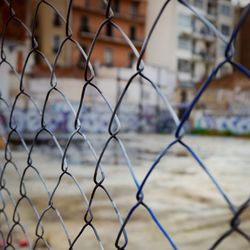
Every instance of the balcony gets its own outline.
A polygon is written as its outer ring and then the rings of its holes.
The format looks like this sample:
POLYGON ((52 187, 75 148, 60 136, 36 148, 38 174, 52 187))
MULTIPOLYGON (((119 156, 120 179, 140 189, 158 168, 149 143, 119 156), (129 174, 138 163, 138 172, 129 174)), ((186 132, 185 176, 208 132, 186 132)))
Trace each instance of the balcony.
POLYGON ((207 13, 207 17, 209 20, 210 21, 214 23, 215 21, 216 23, 216 15, 211 15, 207 13))
POLYGON ((208 8, 207 11, 207 17, 212 20, 215 20, 217 16, 217 12, 216 8, 208 8))
MULTIPOLYGON (((111 36, 109 36, 101 34, 98 37, 97 41, 99 41, 111 43, 120 45, 124 45, 128 46, 128 44, 123 37, 111 36)), ((80 31, 79 34, 80 37, 88 39, 93 40, 95 36, 95 33, 90 32, 86 32, 80 31)), ((133 44, 137 47, 141 47, 143 42, 143 41, 138 39, 136 40, 132 40, 133 44)))
POLYGON ((209 42, 214 42, 216 40, 214 35, 213 32, 204 27, 205 28, 196 29, 194 26, 193 28, 193 32, 192 34, 194 39, 205 40, 209 42))
POLYGON ((193 32, 191 25, 190 27, 186 26, 179 26, 178 28, 179 34, 188 35, 188 36, 192 36, 192 32, 193 32))
MULTIPOLYGON (((116 19, 120 19, 122 20, 131 22, 141 24, 145 24, 145 16, 139 15, 134 15, 133 13, 129 13, 119 12, 120 13, 115 13, 114 18, 116 19)), ((91 6, 73 6, 73 10, 78 11, 86 12, 87 13, 96 15, 100 15, 104 17, 106 13, 106 9, 100 8, 95 8, 91 6)))
POLYGON ((195 61, 203 61, 207 63, 207 62, 212 63, 214 63, 216 58, 215 59, 215 55, 214 54, 210 54, 205 51, 202 50, 198 52, 197 51, 193 51, 193 56, 192 60, 195 61))

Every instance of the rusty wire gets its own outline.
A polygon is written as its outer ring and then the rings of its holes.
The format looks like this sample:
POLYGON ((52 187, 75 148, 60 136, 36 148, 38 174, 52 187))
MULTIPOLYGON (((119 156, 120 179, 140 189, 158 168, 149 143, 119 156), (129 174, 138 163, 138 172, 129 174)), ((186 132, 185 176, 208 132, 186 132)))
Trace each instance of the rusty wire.
POLYGON ((238 206, 234 203, 194 150, 184 142, 185 134, 184 126, 196 104, 221 67, 226 64, 230 64, 250 78, 250 70, 234 62, 234 43, 242 24, 250 12, 249 4, 234 29, 229 40, 225 39, 218 29, 197 11, 194 7, 184 0, 179 0, 179 3, 191 11, 226 45, 225 60, 217 65, 203 84, 186 111, 180 120, 164 95, 155 83, 148 78, 144 71, 143 57, 150 39, 161 16, 168 6, 170 0, 165 1, 149 31, 144 40, 141 50, 137 51, 133 43, 119 25, 113 21, 114 14, 111 8, 111 0, 106 2, 106 13, 100 26, 97 30, 88 53, 82 49, 78 41, 73 39, 70 22, 73 0, 68 1, 68 6, 66 19, 49 1, 43 0, 37 1, 32 27, 27 27, 25 23, 16 16, 13 6, 14 0, 0 0, 8 7, 9 16, 1 35, 1 57, 0 66, 7 65, 14 74, 19 83, 19 91, 11 105, 0 95, 1 106, 5 109, 6 118, 8 122, 6 133, 2 138, 5 144, 4 157, 4 163, 0 165, 0 214, 7 228, 7 233, 0 224, 0 238, 5 244, 4 249, 16 249, 13 240, 13 232, 17 227, 23 232, 29 244, 29 249, 36 249, 39 242, 43 242, 47 248, 51 249, 50 244, 44 236, 43 219, 49 211, 53 211, 56 215, 63 228, 68 244, 64 249, 73 249, 79 238, 83 235, 86 228, 90 228, 94 233, 100 249, 104 249, 101 238, 93 222, 94 216, 92 212, 92 206, 96 193, 99 189, 103 190, 107 196, 120 224, 120 229, 117 235, 115 246, 118 249, 125 249, 129 240, 126 231, 126 227, 135 211, 141 206, 147 210, 162 234, 166 237, 173 249, 178 249, 173 239, 162 225, 152 210, 144 200, 143 189, 155 168, 162 158, 169 150, 177 144, 181 145, 195 160, 211 181, 227 205, 232 215, 228 230, 216 239, 210 249, 216 249, 222 241, 235 232, 250 243, 250 236, 240 226, 240 215, 250 206, 250 197, 242 205, 238 206), (129 88, 136 76, 142 78, 144 83, 151 85, 170 113, 176 125, 175 137, 171 143, 166 145, 158 155, 141 183, 137 178, 128 154, 119 134, 121 126, 118 115, 118 111, 129 88), (124 40, 136 57, 136 72, 127 82, 115 106, 113 108, 95 83, 95 73, 91 63, 91 56, 101 31, 108 23, 120 32, 124 40), (132 178, 137 189, 136 202, 124 219, 105 185, 105 172, 102 166, 102 159, 109 145, 113 140, 118 144, 122 152, 132 178), (57 86, 56 66, 61 52, 66 43, 71 43, 75 45, 85 60, 84 83, 78 108, 76 111, 70 101, 57 86), (99 156, 88 137, 83 131, 81 121, 79 117, 84 101, 87 88, 94 88, 107 105, 111 115, 108 130, 109 136, 99 156), (71 238, 60 212, 54 204, 53 200, 61 181, 67 175, 74 183, 80 194, 86 209, 81 229, 75 237, 71 238), (51 64, 44 54, 40 50, 35 36, 36 22, 40 7, 42 4, 46 5, 59 15, 60 19, 65 25, 65 36, 56 55, 54 62, 51 64), (67 157, 67 151, 76 136, 80 137, 86 142, 96 161, 96 165, 93 178, 94 186, 89 200, 75 177, 68 168, 67 157), (38 142, 39 134, 47 133, 60 153, 61 157, 61 172, 52 192, 48 188, 44 179, 32 161, 32 156, 34 148, 38 142), (46 110, 50 96, 55 92, 60 95, 68 106, 74 117, 74 131, 69 136, 65 147, 61 146, 56 135, 46 126, 46 110), (25 88, 23 82, 29 60, 33 54, 37 54, 45 63, 50 71, 50 88, 46 96, 42 107, 38 105, 34 99, 25 88), (15 22, 24 29, 31 44, 31 48, 25 59, 21 74, 17 71, 5 55, 5 35, 10 22, 15 22), (17 120, 14 113, 18 101, 22 96, 32 102, 41 120, 41 127, 32 140, 32 145, 29 147, 19 129, 17 120), (40 214, 27 192, 25 181, 25 176, 29 170, 33 170, 37 175, 37 179, 43 186, 47 193, 47 207, 40 214), (18 209, 20 204, 24 200, 28 202, 35 215, 37 223, 34 237, 36 241, 32 242, 21 221, 18 209), (24 170, 20 170, 18 164, 12 156, 11 145, 11 139, 14 134, 18 137, 20 143, 27 155, 27 165, 24 170), (13 169, 20 178, 18 198, 14 196, 7 186, 8 180, 5 173, 9 167, 13 169), (6 195, 14 208, 12 217, 8 217, 7 206, 6 195))

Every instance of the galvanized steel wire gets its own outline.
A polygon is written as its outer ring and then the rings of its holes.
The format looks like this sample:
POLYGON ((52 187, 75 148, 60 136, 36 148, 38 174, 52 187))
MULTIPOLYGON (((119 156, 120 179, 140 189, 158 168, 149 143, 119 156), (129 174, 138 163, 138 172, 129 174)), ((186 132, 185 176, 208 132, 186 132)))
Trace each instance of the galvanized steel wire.
POLYGON ((245 9, 238 23, 232 32, 229 40, 222 35, 220 31, 195 8, 184 0, 178 0, 179 4, 188 9, 211 31, 226 45, 224 60, 213 69, 196 94, 183 116, 179 119, 171 105, 157 85, 144 72, 143 57, 158 22, 171 0, 165 1, 144 40, 141 50, 137 50, 133 43, 119 25, 113 20, 114 14, 111 7, 112 0, 106 2, 106 12, 103 17, 103 21, 96 31, 88 52, 83 50, 79 42, 73 39, 70 21, 72 10, 73 0, 69 0, 66 19, 49 1, 44 0, 38 1, 32 27, 28 27, 25 23, 16 16, 13 6, 14 0, 0 0, 8 7, 9 16, 1 35, 1 56, 0 67, 7 66, 15 75, 19 83, 19 91, 16 95, 12 104, 8 103, 0 94, 0 101, 7 111, 8 128, 2 138, 5 144, 4 155, 4 163, 0 165, 0 214, 4 219, 8 228, 7 232, 0 227, 0 237, 5 243, 4 249, 15 249, 12 234, 16 228, 21 229, 29 243, 29 249, 36 249, 39 241, 43 242, 47 248, 51 249, 50 244, 44 236, 43 219, 49 211, 53 210, 62 226, 68 242, 64 249, 73 249, 78 240, 85 232, 86 228, 93 230, 100 249, 104 249, 101 238, 93 222, 94 216, 92 212, 92 206, 97 192, 100 188, 107 196, 120 224, 120 229, 117 233, 115 245, 116 249, 126 249, 129 239, 126 231, 126 227, 132 216, 140 206, 146 209, 159 230, 174 249, 179 249, 168 231, 161 223, 150 206, 144 200, 144 195, 143 191, 152 173, 159 163, 169 150, 179 144, 192 156, 199 166, 206 174, 227 205, 231 215, 231 220, 228 226, 228 230, 222 235, 218 235, 210 249, 216 249, 222 241, 235 232, 242 236, 243 240, 250 242, 250 235, 241 228, 240 216, 250 205, 250 197, 242 204, 236 204, 225 191, 196 152, 185 141, 185 125, 198 101, 223 65, 229 64, 250 78, 250 70, 234 61, 234 44, 242 24, 250 12, 250 3, 245 9), (136 76, 142 78, 145 84, 151 85, 170 113, 176 125, 175 135, 171 143, 167 144, 158 154, 141 182, 138 180, 126 149, 119 135, 121 125, 119 120, 118 111, 129 88, 136 76), (112 25, 114 29, 118 30, 136 58, 136 71, 127 82, 115 106, 113 108, 94 81, 96 77, 91 60, 95 46, 101 31, 108 24, 112 25), (137 189, 136 202, 125 217, 122 216, 113 199, 105 185, 105 171, 102 165, 102 160, 108 146, 114 141, 118 144, 126 162, 130 174, 137 189), (61 51, 66 43, 73 43, 86 61, 84 73, 84 83, 77 111, 66 96, 57 86, 56 68, 61 51), (87 135, 82 131, 82 123, 79 117, 84 103, 85 92, 89 88, 94 88, 106 104, 112 115, 107 132, 109 136, 100 154, 97 153, 87 135), (82 223, 82 227, 74 239, 70 237, 62 216, 54 204, 53 200, 61 181, 64 176, 70 177, 78 190, 82 199, 86 205, 86 210, 82 223), (50 63, 46 57, 39 49, 35 34, 37 16, 41 5, 46 5, 59 15, 60 19, 65 25, 65 36, 56 55, 54 63, 50 63), (96 162, 93 178, 94 186, 89 201, 81 186, 68 167, 67 158, 67 152, 75 137, 81 137, 87 144, 96 162), (46 132, 60 153, 61 157, 61 172, 52 192, 50 192, 43 177, 35 166, 32 161, 33 150, 38 141, 39 135, 46 132), (55 92, 62 97, 74 117, 74 131, 68 138, 67 145, 63 148, 60 144, 57 137, 47 126, 45 116, 50 96, 55 92), (38 105, 32 96, 24 87, 23 82, 29 60, 33 54, 39 55, 43 60, 50 71, 50 88, 45 97, 42 107, 38 105), (5 53, 5 36, 9 23, 16 21, 25 31, 31 44, 31 48, 25 59, 21 74, 16 70, 5 53), (41 127, 34 137, 31 146, 27 145, 14 114, 18 100, 22 97, 27 98, 34 106, 41 119, 41 127), (47 208, 40 214, 27 192, 25 180, 26 173, 31 169, 36 172, 38 180, 43 186, 47 193, 47 208), (20 204, 23 200, 27 201, 34 212, 37 223, 34 243, 29 237, 24 226, 21 221, 18 209, 20 204), (27 167, 21 172, 18 164, 12 156, 11 146, 11 138, 13 134, 17 135, 20 144, 27 154, 27 167), (7 186, 8 180, 6 174, 7 168, 12 168, 20 178, 19 189, 19 197, 15 197, 7 186), (5 197, 7 195, 14 208, 12 217, 8 216, 5 197))

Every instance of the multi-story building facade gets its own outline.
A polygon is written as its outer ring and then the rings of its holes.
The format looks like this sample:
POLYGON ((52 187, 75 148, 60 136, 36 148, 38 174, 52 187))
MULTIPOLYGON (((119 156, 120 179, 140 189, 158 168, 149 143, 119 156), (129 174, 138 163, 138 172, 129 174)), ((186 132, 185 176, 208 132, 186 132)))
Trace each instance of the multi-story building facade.
MULTIPOLYGON (((109 22, 107 22, 101 31, 95 44, 93 52, 91 55, 91 62, 108 66, 121 67, 130 66, 134 56, 131 49, 118 30, 109 22)), ((88 52, 92 42, 99 28, 105 19, 106 7, 107 7, 104 1, 92 0, 79 0, 74 1, 72 15, 72 29, 74 38, 80 43, 84 50, 88 52)), ((145 29, 146 1, 144 0, 114 0, 112 3, 112 9, 114 13, 112 20, 116 24, 126 33, 133 42, 137 49, 140 49, 143 41, 145 29)), ((73 62, 77 63, 82 61, 78 50, 73 50, 73 62)))
MULTIPOLYGON (((70 19, 70 26, 73 33, 72 38, 79 42, 84 51, 88 53, 95 35, 105 18, 106 9, 107 5, 103 1, 93 0, 77 0, 73 2, 70 19)), ((134 56, 131 49, 118 30, 108 21, 101 31, 95 44, 90 60, 92 64, 98 64, 117 67, 126 67, 131 65, 134 56)), ((36 29, 36 35, 39 45, 39 49, 43 52, 50 63, 54 62, 57 53, 63 41, 66 37, 65 32, 65 24, 57 13, 47 5, 43 3, 39 8, 36 29)), ((143 41, 145 29, 146 0, 115 0, 111 2, 114 15, 111 21, 120 26, 133 42, 137 49, 140 49, 143 41)), ((85 60, 80 51, 75 44, 67 41, 61 50, 59 59, 56 65, 58 69, 57 74, 66 76, 71 74, 74 70, 74 77, 82 75, 79 71, 76 66, 83 67, 85 60)), ((66 20, 68 5, 68 1, 64 0, 51 0, 50 2, 60 13, 66 20)), ((37 61, 39 65, 35 70, 35 75, 45 74, 41 57, 37 57, 37 61)), ((37 8, 37 2, 34 0, 31 13, 37 8)))
MULTIPOLYGON (((154 37, 148 47, 147 60, 152 63, 164 65, 176 73, 178 83, 180 87, 192 87, 195 83, 200 81, 205 78, 214 66, 219 62, 223 60, 225 48, 225 44, 210 30, 203 24, 199 18, 188 9, 183 6, 177 1, 171 1, 167 7, 155 31, 154 37)), ((226 40, 228 40, 232 30, 234 22, 234 11, 230 0, 189 0, 189 3, 220 30, 226 40)), ((160 7, 163 5, 163 0, 157 1, 148 1, 148 30, 160 7)), ((221 70, 220 75, 228 73, 232 70, 228 64, 221 70)))
MULTIPOLYGON (((68 6, 68 2, 64 0, 50 0, 49 2, 57 11, 57 12, 46 3, 41 3, 35 0, 33 0, 29 6, 30 10, 30 23, 35 22, 35 35, 38 42, 39 49, 46 57, 51 64, 54 62, 57 53, 64 39, 66 38, 65 33, 65 23, 61 17, 66 18, 68 6), (38 8, 37 16, 35 20, 35 12, 38 8)), ((70 51, 70 47, 68 43, 66 43, 60 53, 60 56, 56 64, 63 67, 71 65, 70 63, 71 55, 70 51)), ((36 55, 36 64, 44 64, 43 60, 40 56, 36 55)))
MULTIPOLYGON (((211 114, 228 115, 233 115, 237 116, 242 115, 249 116, 250 114, 249 109, 250 111, 250 78, 246 75, 239 71, 240 70, 235 69, 232 73, 224 76, 218 79, 215 79, 207 90, 205 95, 203 96, 202 101, 200 107, 207 111, 211 114)), ((236 52, 236 56, 233 60, 239 63, 250 70, 250 36, 249 32, 250 22, 250 16, 248 15, 245 20, 242 24, 240 28, 239 32, 237 36, 235 52, 236 52)), ((246 9, 242 6, 238 5, 240 6, 236 6, 235 17, 235 25, 239 22, 241 16, 246 9)), ((197 84, 196 87, 199 88, 201 84, 197 84)))

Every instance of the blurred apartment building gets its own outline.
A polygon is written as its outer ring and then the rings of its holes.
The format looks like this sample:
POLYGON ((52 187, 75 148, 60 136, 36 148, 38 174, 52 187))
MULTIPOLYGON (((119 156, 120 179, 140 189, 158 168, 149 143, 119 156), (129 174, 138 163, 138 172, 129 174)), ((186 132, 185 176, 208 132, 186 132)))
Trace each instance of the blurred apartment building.
MULTIPOLYGON (((59 0, 51 0, 49 1, 58 11, 57 13, 47 5, 43 4, 39 7, 36 30, 36 37, 39 44, 39 48, 46 56, 50 63, 54 62, 57 53, 66 37, 65 33, 66 25, 58 13, 59 12, 66 19, 67 14, 68 2, 59 0)), ((85 53, 89 52, 93 40, 99 28, 105 19, 106 9, 107 5, 103 1, 95 0, 77 0, 73 2, 70 20, 70 26, 73 32, 72 39, 76 40, 81 46, 85 53)), ((130 66, 134 56, 131 52, 131 50, 119 31, 108 21, 102 28, 94 46, 90 59, 91 64, 104 65, 111 67, 126 67, 130 66)), ((113 22, 121 27, 133 42, 137 49, 141 48, 142 42, 144 37, 146 8, 146 0, 115 0, 111 2, 114 13, 113 22)), ((57 74, 65 75, 69 75, 75 72, 74 76, 78 76, 77 71, 77 67, 82 68, 86 61, 75 44, 68 40, 62 47, 57 64, 58 70, 57 74)), ((36 75, 42 73, 41 66, 44 65, 42 58, 37 57, 37 61, 40 67, 36 71, 36 75)), ((37 8, 34 4, 33 9, 37 8)))
MULTIPOLYGON (((37 5, 39 1, 33 0, 33 6, 30 7, 35 25, 35 35, 39 45, 38 49, 45 55, 49 62, 52 66, 60 49, 59 56, 56 63, 55 71, 58 81, 60 89, 68 94, 69 99, 76 102, 80 98, 79 94, 81 90, 86 60, 77 46, 75 40, 87 55, 89 52, 96 34, 103 23, 106 21, 95 42, 90 58, 90 63, 97 69, 103 66, 107 68, 106 71, 111 67, 131 67, 135 56, 119 30, 114 25, 118 25, 131 40, 136 48, 140 51, 145 34, 146 12, 147 0, 113 0, 111 5, 114 15, 109 22, 106 18, 107 3, 99 0, 76 0, 72 2, 70 18, 70 28, 72 32, 71 40, 66 37, 66 21, 68 6, 68 1, 64 0, 49 0, 48 2, 55 7, 56 11, 48 5, 44 3, 37 5), (34 21, 34 16, 36 8, 38 8, 37 16, 34 21)), ((49 79, 51 73, 45 61, 40 55, 35 54, 35 64, 31 75, 30 86, 38 97, 37 89, 41 90, 42 86, 49 86, 45 83, 49 79)), ((85 97, 88 100, 95 101, 91 93, 85 97)), ((116 83, 116 77, 112 82, 113 85, 109 87, 110 91, 116 83)), ((104 76, 98 75, 101 80, 104 76)))
MULTIPOLYGON (((30 15, 30 21, 29 26, 31 29, 34 24, 34 31, 35 37, 38 43, 38 48, 44 55, 48 60, 51 65, 55 62, 56 55, 61 45, 65 39, 65 31, 66 29, 65 22, 62 18, 66 19, 68 6, 68 2, 63 0, 51 0, 47 2, 51 5, 36 0, 32 0, 30 5, 28 7, 30 15), (55 9, 51 8, 52 5, 55 9)), ((61 50, 60 55, 57 61, 57 66, 61 67, 71 66, 71 55, 70 46, 66 42, 61 50)), ((43 58, 37 53, 35 55, 35 62, 36 66, 41 66, 46 64, 43 58)))
MULTIPOLYGON (((95 44, 93 52, 91 56, 91 61, 98 64, 115 67, 126 67, 131 66, 134 56, 131 49, 123 37, 119 30, 114 27, 111 22, 107 22, 102 28, 95 44)), ((89 51, 92 42, 98 30, 105 19, 105 15, 107 6, 104 1, 94 0, 78 0, 73 3, 72 22, 72 28, 74 37, 82 46, 85 51, 89 51)), ((138 50, 141 48, 145 33, 146 9, 146 0, 113 0, 111 6, 115 16, 111 20, 122 29, 132 41, 138 50)), ((77 50, 73 50, 73 62, 77 63, 82 60, 77 50)))
MULTIPOLYGON (((250 116, 250 78, 238 70, 235 69, 232 73, 226 75, 214 80, 210 85, 202 99, 200 103, 200 108, 204 110, 207 113, 212 114, 223 115, 246 116, 250 116)), ((248 15, 245 20, 242 24, 239 31, 236 42, 236 56, 233 60, 250 70, 250 35, 249 31, 250 23, 250 15, 248 15)), ((247 6, 243 7, 237 5, 235 13, 235 24, 239 21, 241 15, 247 10, 247 6)), ((196 87, 197 89, 201 86, 197 83, 196 87)))
MULTIPOLYGON (((205 78, 214 66, 224 59, 225 44, 218 38, 200 21, 200 19, 187 8, 182 5, 177 1, 171 1, 166 8, 152 37, 152 41, 149 45, 147 53, 147 60, 152 63, 164 65, 176 73, 177 81, 179 87, 184 88, 193 87, 195 83, 199 82, 205 78)), ((230 0, 189 0, 188 2, 202 15, 215 25, 222 33, 226 40, 228 40, 233 28, 234 22, 234 7, 230 0)), ((159 0, 157 1, 148 1, 148 20, 147 29, 148 31, 159 10, 165 1, 159 0)), ((223 75, 228 73, 232 70, 229 65, 223 68, 219 75, 223 75)))

